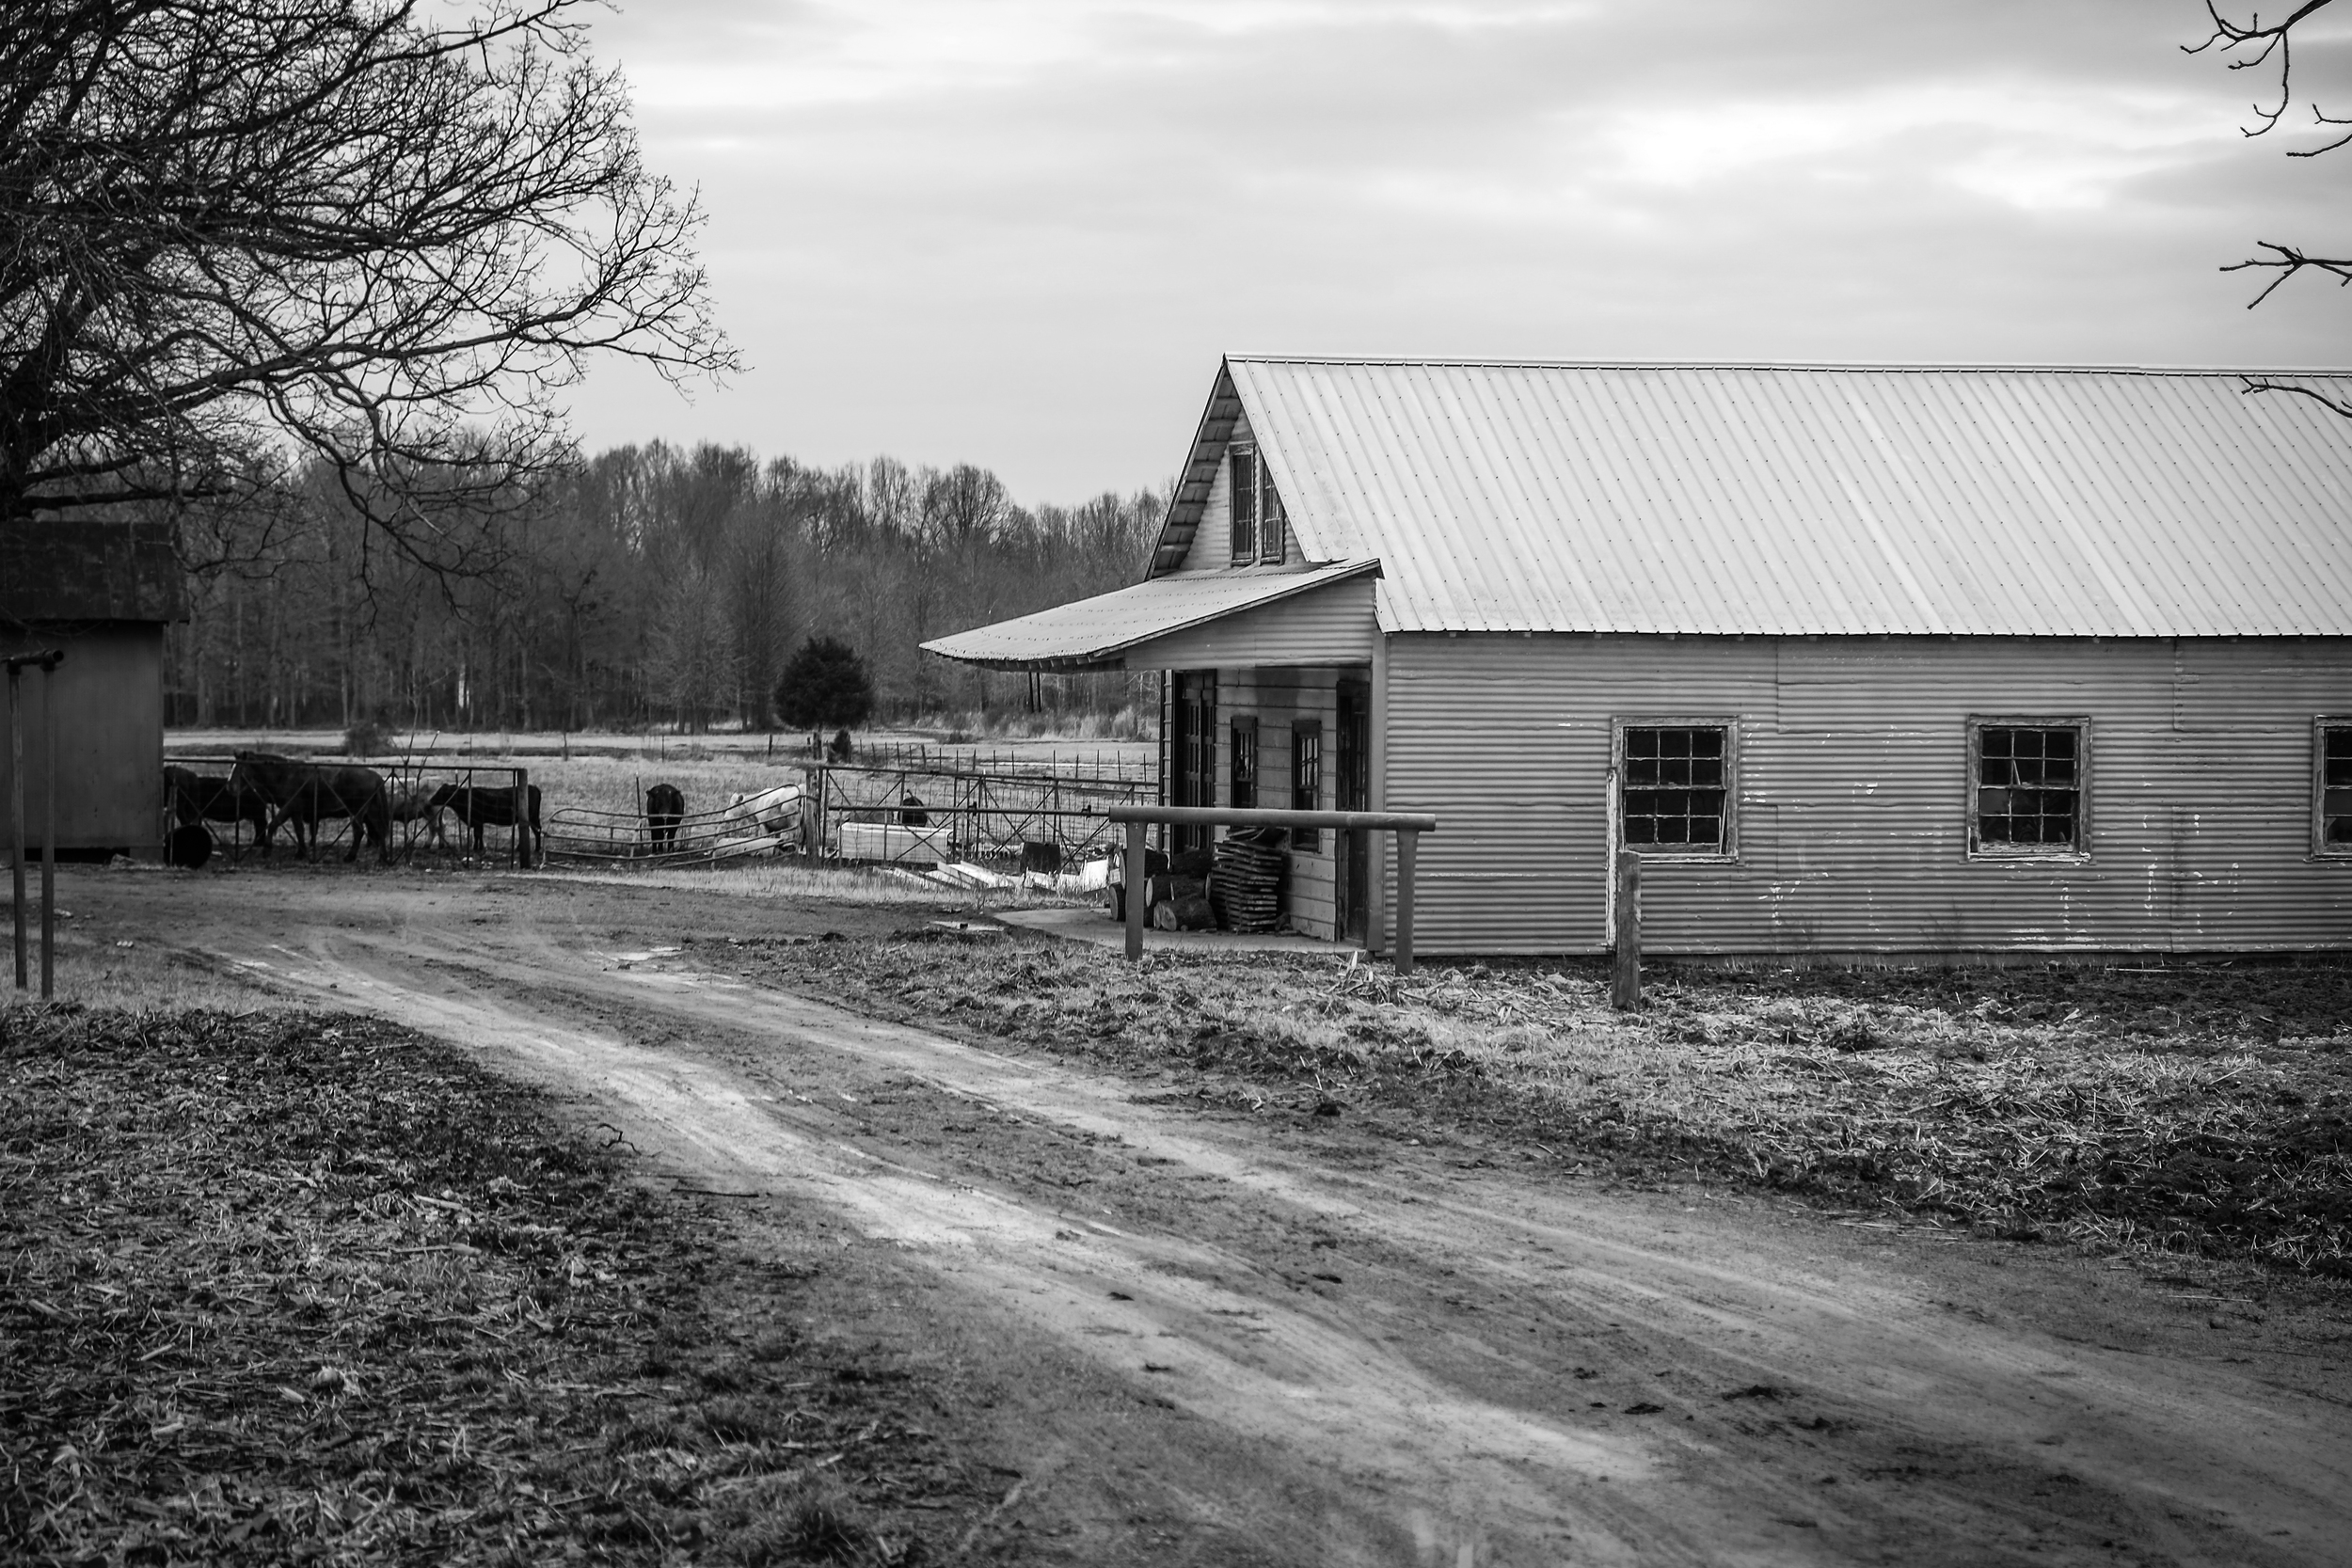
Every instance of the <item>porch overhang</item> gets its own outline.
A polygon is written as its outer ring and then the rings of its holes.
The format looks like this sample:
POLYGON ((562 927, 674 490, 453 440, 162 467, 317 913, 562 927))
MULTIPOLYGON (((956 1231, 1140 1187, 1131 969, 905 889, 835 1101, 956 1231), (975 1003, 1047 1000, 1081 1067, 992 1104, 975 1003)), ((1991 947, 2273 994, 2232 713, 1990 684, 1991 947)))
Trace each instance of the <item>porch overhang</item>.
POLYGON ((1077 673, 1129 668, 1131 658, 1152 641, 1338 582, 1378 573, 1378 560, 1365 559, 1309 568, 1277 568, 1192 573, 1157 578, 1117 591, 924 642, 921 649, 958 661, 995 670, 1077 673))

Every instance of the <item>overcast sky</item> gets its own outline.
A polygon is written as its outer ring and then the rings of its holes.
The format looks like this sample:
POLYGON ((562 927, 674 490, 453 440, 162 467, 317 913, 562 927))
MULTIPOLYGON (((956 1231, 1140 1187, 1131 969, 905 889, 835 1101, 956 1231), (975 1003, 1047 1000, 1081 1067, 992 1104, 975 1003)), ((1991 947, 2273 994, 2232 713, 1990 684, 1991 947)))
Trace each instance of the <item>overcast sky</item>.
MULTIPOLYGON (((2201 0, 633 0, 596 25, 596 52, 629 76, 649 162, 701 192, 711 219, 702 245, 721 318, 751 368, 690 404, 631 371, 600 369, 573 400, 577 427, 592 448, 656 437, 729 442, 830 466, 876 454, 993 467, 1023 501, 1065 500, 1165 481, 1179 463, 1223 352, 1547 358, 2352 365, 2352 295, 2306 280, 2249 313, 2249 279, 2216 271, 2263 239, 2352 245, 2352 149, 2319 161, 2284 158, 2308 134, 2240 137, 2262 80, 2178 48, 2201 36, 2201 0)), ((2352 114, 2352 24, 2299 48, 2300 97, 2352 114)))

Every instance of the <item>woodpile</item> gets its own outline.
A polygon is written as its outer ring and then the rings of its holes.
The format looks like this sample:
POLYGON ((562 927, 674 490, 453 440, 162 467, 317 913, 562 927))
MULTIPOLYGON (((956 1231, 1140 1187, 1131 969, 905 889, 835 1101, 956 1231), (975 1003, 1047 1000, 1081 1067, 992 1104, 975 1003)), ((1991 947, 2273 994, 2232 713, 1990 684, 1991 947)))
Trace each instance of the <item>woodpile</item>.
POLYGON ((1208 897, 1219 927, 1236 932, 1258 933, 1274 931, 1279 924, 1280 882, 1284 867, 1283 831, 1277 827, 1237 830, 1216 845, 1215 869, 1208 880, 1208 897))

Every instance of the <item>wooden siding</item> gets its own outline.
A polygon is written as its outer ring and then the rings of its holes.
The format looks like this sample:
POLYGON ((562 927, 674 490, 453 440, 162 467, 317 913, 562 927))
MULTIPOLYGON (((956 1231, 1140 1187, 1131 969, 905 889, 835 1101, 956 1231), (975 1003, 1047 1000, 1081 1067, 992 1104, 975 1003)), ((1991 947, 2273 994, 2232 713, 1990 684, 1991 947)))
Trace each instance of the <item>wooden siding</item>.
MULTIPOLYGON (((1231 568, 1232 471, 1224 451, 1220 448, 1216 473, 1199 520, 1178 571, 1225 570, 1231 568)), ((1305 563, 1294 527, 1285 526, 1283 564, 1296 565, 1305 563)), ((1237 415, 1227 445, 1255 441, 1246 415, 1237 415)), ((1286 511, 1294 510, 1290 495, 1282 494, 1286 511)))
MULTIPOLYGON (((63 647, 67 656, 54 674, 59 744, 56 792, 60 847, 152 849, 160 846, 163 750, 162 625, 115 621, 72 635, 23 635, 0 631, 0 655, 63 647)), ((29 668, 22 677, 27 844, 40 844, 45 759, 41 674, 29 668)), ((4 854, 10 759, 5 727, 0 727, 0 854, 4 854)), ((0 687, 0 726, 6 725, 4 687, 0 687)))
POLYGON ((1197 669, 1362 663, 1368 660, 1376 636, 1373 578, 1359 575, 1255 609, 1244 610, 1137 645, 1123 656, 1126 669, 1197 669))
POLYGON ((2352 641, 1825 639, 1405 635, 1389 638, 1385 808, 1435 811, 1441 828, 1423 844, 1416 940, 1430 952, 1595 952, 1605 945, 1608 769, 1612 719, 1693 713, 1731 713, 1739 722, 1738 859, 1729 863, 1645 863, 1645 947, 1661 953, 2352 948, 2352 864, 2310 856, 2312 718, 2344 710, 2352 686, 2352 641), (1970 714, 2090 716, 2089 855, 2077 863, 1972 860, 1967 853, 1966 725, 1970 714))

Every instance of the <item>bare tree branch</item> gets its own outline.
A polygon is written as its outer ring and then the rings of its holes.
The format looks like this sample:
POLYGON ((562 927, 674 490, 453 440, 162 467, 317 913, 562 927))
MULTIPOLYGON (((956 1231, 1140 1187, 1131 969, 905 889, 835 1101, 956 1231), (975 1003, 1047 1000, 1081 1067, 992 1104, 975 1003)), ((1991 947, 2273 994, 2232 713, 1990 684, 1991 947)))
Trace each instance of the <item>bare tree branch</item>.
POLYGON ((289 445, 328 464, 344 497, 399 555, 440 576, 480 567, 434 519, 449 509, 510 506, 569 451, 556 399, 598 351, 636 357, 674 379, 726 372, 737 359, 713 322, 692 241, 703 221, 693 196, 642 166, 623 81, 586 56, 580 0, 485 0, 468 12, 437 0, 20 0, 0 13, 0 524, 39 513, 229 495, 254 474, 294 472, 257 458, 289 445))

